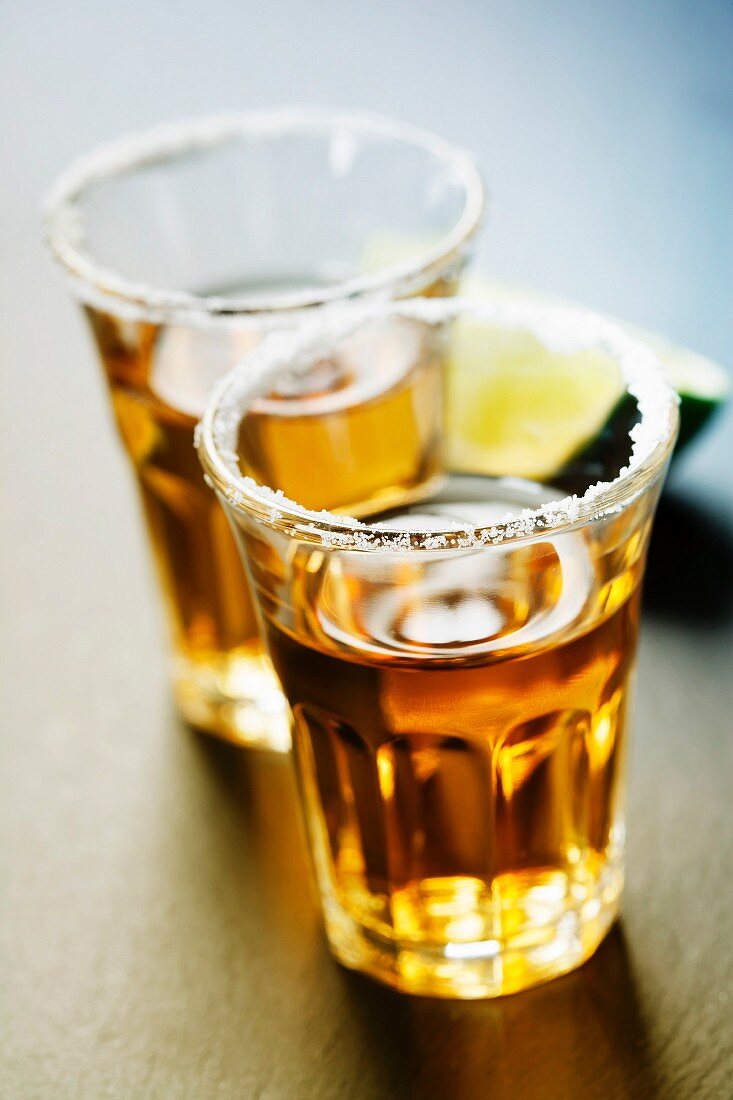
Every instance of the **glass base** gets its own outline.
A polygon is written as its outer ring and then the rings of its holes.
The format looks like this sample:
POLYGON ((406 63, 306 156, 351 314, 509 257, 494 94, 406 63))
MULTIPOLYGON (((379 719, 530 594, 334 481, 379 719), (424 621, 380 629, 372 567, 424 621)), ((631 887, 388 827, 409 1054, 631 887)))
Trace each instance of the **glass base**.
POLYGON ((240 745, 266 749, 279 752, 288 752, 291 743, 289 710, 269 661, 259 650, 254 648, 250 651, 241 649, 228 653, 193 659, 189 656, 178 655, 174 658, 172 670, 174 701, 183 719, 192 726, 240 745))
MULTIPOLYGON (((608 867, 594 890, 582 898, 568 899, 559 915, 555 911, 550 920, 545 906, 534 907, 532 898, 523 897, 518 908, 526 918, 511 934, 469 942, 440 943, 396 941, 384 935, 380 930, 358 923, 334 902, 326 900, 324 914, 330 950, 336 960, 348 968, 360 971, 404 993, 458 999, 492 998, 521 991, 573 970, 589 959, 603 940, 618 915, 622 878, 621 869, 608 867), (525 920, 534 909, 536 920, 525 920)), ((512 925, 504 912, 502 923, 512 925)))

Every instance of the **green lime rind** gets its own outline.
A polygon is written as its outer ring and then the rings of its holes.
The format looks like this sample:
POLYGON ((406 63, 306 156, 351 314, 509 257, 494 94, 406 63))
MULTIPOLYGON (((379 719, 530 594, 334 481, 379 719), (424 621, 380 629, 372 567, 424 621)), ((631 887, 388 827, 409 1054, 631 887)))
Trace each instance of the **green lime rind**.
POLYGON ((675 457, 709 423, 730 398, 730 379, 721 365, 682 346, 672 344, 655 334, 632 328, 633 333, 651 345, 667 368, 671 379, 680 397, 680 428, 675 451, 675 457))
POLYGON ((676 457, 680 452, 694 437, 698 435, 725 403, 725 399, 721 401, 713 401, 696 397, 688 394, 680 393, 680 428, 674 453, 676 457))
POLYGON ((570 493, 583 492, 588 484, 618 476, 621 469, 628 463, 629 447, 629 433, 639 418, 637 402, 633 396, 625 392, 618 400, 608 415, 604 424, 592 439, 582 444, 571 457, 553 476, 554 485, 570 493))

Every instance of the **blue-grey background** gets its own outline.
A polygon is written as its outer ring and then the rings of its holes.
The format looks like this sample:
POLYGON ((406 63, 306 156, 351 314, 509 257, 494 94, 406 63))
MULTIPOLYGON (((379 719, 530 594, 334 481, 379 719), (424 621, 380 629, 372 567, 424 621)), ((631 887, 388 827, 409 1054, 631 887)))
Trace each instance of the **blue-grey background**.
MULTIPOLYGON (((5 370, 34 370, 39 385, 50 385, 60 345, 84 340, 60 308, 63 289, 38 245, 37 202, 48 181, 74 156, 121 131, 188 114, 295 101, 341 104, 389 112, 432 129, 476 152, 494 199, 478 262, 497 275, 544 287, 666 333, 729 365, 733 357, 733 3, 721 0, 368 0, 165 2, 78 0, 37 0, 0 6, 0 135, 4 155, 0 180, 0 349, 5 370)), ((733 500, 729 474, 731 415, 685 461, 677 476, 733 500)))

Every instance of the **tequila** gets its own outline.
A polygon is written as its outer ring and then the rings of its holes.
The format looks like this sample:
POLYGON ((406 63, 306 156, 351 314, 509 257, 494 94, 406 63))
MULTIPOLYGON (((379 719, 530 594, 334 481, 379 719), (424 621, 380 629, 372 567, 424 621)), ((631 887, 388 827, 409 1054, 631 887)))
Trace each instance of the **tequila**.
MULTIPOLYGON (((294 562, 292 622, 276 609, 266 611, 267 644, 295 717, 294 740, 330 939, 337 956, 378 973, 400 988, 439 993, 465 983, 466 959, 476 958, 475 991, 511 992, 580 962, 592 952, 614 917, 622 883, 623 763, 638 620, 640 555, 608 586, 606 556, 575 533, 523 548, 499 547, 494 554, 446 554, 438 563, 399 563, 400 582, 392 585, 368 559, 336 554, 321 568, 305 550, 294 562)), ((386 518, 400 528, 416 518, 490 516, 533 501, 532 492, 491 508, 498 489, 491 479, 454 478, 442 488, 434 509, 426 502, 386 518)))

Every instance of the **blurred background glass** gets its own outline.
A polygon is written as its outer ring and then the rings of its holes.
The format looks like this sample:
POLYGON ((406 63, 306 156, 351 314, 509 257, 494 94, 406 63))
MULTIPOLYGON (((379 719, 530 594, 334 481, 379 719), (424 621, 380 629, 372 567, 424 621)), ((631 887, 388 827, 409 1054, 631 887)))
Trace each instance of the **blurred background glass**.
MULTIPOLYGON (((372 114, 304 107, 209 116, 142 131, 79 159, 54 183, 43 205, 48 243, 91 324, 121 440, 135 472, 169 622, 173 695, 180 714, 193 726, 245 744, 285 751, 290 747, 289 714, 258 637, 255 611, 224 514, 205 483, 193 450, 193 433, 211 387, 272 329, 297 324, 315 307, 340 300, 370 296, 446 295, 454 293, 483 217, 483 182, 469 156, 427 132, 372 114), (364 265, 385 239, 413 242, 410 255, 364 265)), ((280 458, 289 469, 303 462, 296 447, 283 447, 280 458)))

